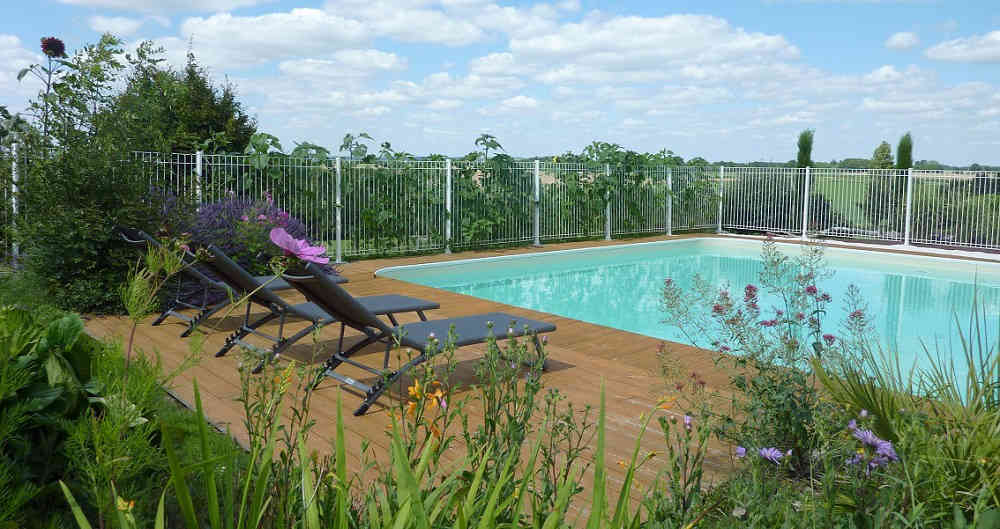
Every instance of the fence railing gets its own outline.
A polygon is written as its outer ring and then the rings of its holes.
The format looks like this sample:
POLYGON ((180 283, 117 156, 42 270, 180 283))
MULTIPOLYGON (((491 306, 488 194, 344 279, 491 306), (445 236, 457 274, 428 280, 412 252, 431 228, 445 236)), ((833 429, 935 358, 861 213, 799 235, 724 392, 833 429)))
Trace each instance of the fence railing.
MULTIPOLYGON (((753 167, 685 166, 612 167, 607 165, 520 161, 503 164, 448 160, 420 161, 379 160, 370 162, 340 158, 299 159, 275 154, 265 158, 241 155, 134 153, 132 157, 157 185, 205 204, 231 197, 260 198, 266 195, 306 225, 310 239, 326 244, 338 259, 371 255, 447 251, 492 245, 516 245, 577 238, 599 238, 703 229, 746 232, 772 232, 808 238, 829 237, 866 240, 878 243, 1000 250, 1000 172, 753 167)), ((17 200, 14 179, 19 166, 9 154, 0 156, 0 233, 5 250, 12 249, 17 200)))

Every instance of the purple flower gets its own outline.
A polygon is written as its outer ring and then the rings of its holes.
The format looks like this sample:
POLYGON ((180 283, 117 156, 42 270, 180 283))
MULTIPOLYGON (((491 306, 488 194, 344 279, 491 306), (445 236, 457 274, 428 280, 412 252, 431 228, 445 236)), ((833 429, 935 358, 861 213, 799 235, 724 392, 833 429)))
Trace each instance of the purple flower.
POLYGON ((867 417, 869 413, 866 409, 862 409, 859 413, 859 417, 863 419, 867 417))
POLYGON ((295 239, 282 228, 275 228, 270 231, 270 238, 272 242, 284 250, 286 255, 296 257, 301 260, 321 264, 325 264, 329 263, 329 258, 321 256, 326 251, 325 247, 319 246, 311 246, 304 240, 295 239))
POLYGON ((541 342, 543 345, 547 344, 547 336, 542 336, 541 341, 541 342))
POLYGON ((779 464, 780 461, 784 454, 777 448, 772 447, 770 448, 761 448, 758 453, 760 457, 769 461, 775 464, 779 464))
POLYGON ((826 302, 830 302, 831 301, 831 297, 828 293, 824 292, 820 297, 820 301, 826 302))
POLYGON ((762 326, 765 327, 772 327, 776 325, 778 320, 774 319, 770 319, 772 320, 764 320, 758 323, 762 326))
POLYGON ((851 419, 848 424, 847 426, 848 430, 853 431, 857 430, 857 423, 855 419, 851 419))
POLYGON ((883 441, 876 436, 871 430, 864 429, 853 430, 853 436, 864 444, 875 449, 883 441))
POLYGON ((747 284, 745 288, 745 301, 748 302, 752 301, 757 298, 758 288, 751 284, 747 284))
POLYGON ((722 315, 725 311, 725 307, 721 304, 714 304, 712 310, 713 313, 717 315, 722 315))
POLYGON ((860 464, 863 460, 863 456, 859 453, 855 453, 852 457, 847 460, 847 464, 850 465, 856 465, 860 464))
POLYGON ((244 222, 248 222, 249 221, 249 217, 247 215, 243 215, 239 218, 244 222))
POLYGON ((737 446, 735 452, 735 456, 738 458, 742 458, 746 456, 747 451, 745 447, 741 446, 737 446))
POLYGON ((55 37, 43 37, 41 40, 41 49, 46 56, 54 58, 59 58, 66 57, 65 48, 65 44, 59 39, 55 37))
POLYGON ((822 338, 825 342, 827 346, 832 346, 834 343, 836 339, 832 334, 824 334, 822 338))
POLYGON ((690 430, 692 425, 693 419, 692 417, 688 415, 684 415, 683 421, 684 425, 687 430, 690 430))
POLYGON ((876 447, 876 456, 882 457, 890 461, 898 461, 899 457, 895 451, 892 442, 885 440, 880 440, 876 447))
POLYGON ((817 287, 813 285, 810 285, 805 288, 805 293, 809 295, 815 295, 819 292, 818 291, 817 287))

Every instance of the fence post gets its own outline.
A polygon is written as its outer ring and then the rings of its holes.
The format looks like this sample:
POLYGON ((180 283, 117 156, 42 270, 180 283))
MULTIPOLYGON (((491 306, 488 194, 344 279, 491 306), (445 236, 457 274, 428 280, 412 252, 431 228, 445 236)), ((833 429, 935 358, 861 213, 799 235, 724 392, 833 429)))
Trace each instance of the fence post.
POLYGON ((446 179, 445 184, 445 253, 450 255, 451 251, 452 229, 452 164, 450 159, 446 159, 445 172, 446 179))
POLYGON ((336 238, 335 247, 335 263, 343 263, 342 254, 342 241, 343 239, 342 226, 342 162, 341 157, 337 156, 335 166, 335 212, 335 234, 336 238))
POLYGON ((805 167, 805 179, 803 199, 802 228, 801 238, 804 240, 808 239, 809 200, 809 194, 811 179, 810 167, 805 167))
POLYGON ((721 234, 723 232, 722 225, 723 227, 723 222, 722 218, 723 214, 724 188, 724 182, 725 166, 720 166, 719 171, 719 197, 717 225, 717 233, 721 234))
POLYGON ((203 165, 203 151, 199 150, 196 151, 195 168, 196 181, 195 182, 195 195, 198 206, 202 205, 202 187, 203 165))
POLYGON ((537 158, 534 162, 534 188, 533 229, 533 244, 536 248, 541 246, 540 239, 540 162, 537 158))
MULTIPOLYGON (((607 190, 605 194, 605 240, 611 240, 611 213, 610 190, 607 190)), ((605 173, 610 185, 610 168, 609 164, 605 164, 605 173)))
POLYGON ((905 213, 904 244, 904 246, 909 246, 911 241, 912 201, 913 170, 912 167, 907 170, 906 196, 905 213))
POLYGON ((672 234, 672 167, 667 167, 666 187, 667 191, 666 201, 666 218, 665 226, 666 235, 671 236, 672 234))
MULTIPOLYGON (((17 218, 18 208, 18 201, 17 197, 19 177, 18 166, 18 143, 14 142, 11 147, 12 159, 11 201, 12 214, 10 220, 11 228, 15 227, 17 218)), ((11 254, 13 262, 16 264, 19 257, 19 248, 16 240, 12 238, 11 254)), ((10 233, 13 233, 13 228, 10 233)))

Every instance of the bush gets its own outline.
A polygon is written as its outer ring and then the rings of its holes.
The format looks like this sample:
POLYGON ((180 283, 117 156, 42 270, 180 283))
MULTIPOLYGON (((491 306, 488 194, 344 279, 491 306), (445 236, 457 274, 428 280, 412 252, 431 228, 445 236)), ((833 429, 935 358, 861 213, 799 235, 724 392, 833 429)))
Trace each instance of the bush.
POLYGON ((307 229, 303 223, 275 205, 268 195, 264 200, 252 200, 234 197, 201 206, 192 225, 183 230, 191 233, 191 242, 198 247, 217 246, 239 264, 256 276, 270 273, 270 259, 282 255, 281 250, 269 240, 270 230, 277 227, 284 228, 293 238, 300 239, 307 239, 307 229))
POLYGON ((114 144, 95 137, 68 145, 58 153, 50 157, 36 156, 27 166, 19 192, 24 215, 18 219, 17 234, 24 251, 25 270, 43 282, 49 298, 63 309, 86 313, 120 312, 122 308, 117 293, 133 260, 133 250, 114 232, 116 225, 134 226, 151 231, 156 222, 159 201, 150 194, 148 180, 136 165, 121 162, 114 144))

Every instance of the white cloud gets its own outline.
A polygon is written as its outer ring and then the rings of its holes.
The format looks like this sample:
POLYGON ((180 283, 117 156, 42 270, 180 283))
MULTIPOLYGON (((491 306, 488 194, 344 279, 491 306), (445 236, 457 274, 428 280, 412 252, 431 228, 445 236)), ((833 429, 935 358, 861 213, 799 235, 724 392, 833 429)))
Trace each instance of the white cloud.
POLYGON ((20 83, 16 78, 18 72, 24 68, 41 61, 41 55, 32 52, 24 48, 19 38, 13 35, 0 34, 0 104, 6 105, 13 112, 18 112, 26 106, 25 102, 26 98, 34 94, 39 86, 38 81, 30 74, 20 83))
POLYGON ((81 6, 147 12, 187 11, 208 12, 229 11, 239 8, 252 6, 271 1, 272 0, 57 0, 61 3, 81 6))
POLYGON ((897 32, 892 35, 886 40, 885 45, 888 48, 898 50, 905 50, 913 48, 919 44, 919 38, 917 34, 913 32, 897 32))
POLYGON ((91 29, 100 33, 111 33, 117 36, 126 37, 133 35, 143 25, 144 21, 140 19, 124 17, 107 17, 98 15, 88 18, 88 24, 91 29))
POLYGON ((462 101, 453 99, 435 99, 427 104, 426 107, 431 110, 449 110, 457 108, 463 105, 462 101))
POLYGON ((194 17, 184 20, 180 28, 181 37, 169 37, 156 40, 172 54, 172 62, 182 62, 189 40, 197 57, 205 64, 226 69, 241 68, 293 57, 324 55, 343 46, 366 40, 369 36, 364 25, 357 21, 330 14, 318 9, 299 8, 290 11, 265 14, 257 16, 237 16, 227 13, 219 13, 206 18, 194 17))
POLYGON ((334 52, 331 59, 315 59, 311 58, 282 61, 278 66, 281 72, 294 77, 305 79, 337 79, 345 77, 363 77, 379 72, 404 70, 407 66, 407 60, 396 54, 373 49, 345 49, 334 52))
POLYGON ((742 67, 747 73, 764 72, 777 62, 798 58, 799 50, 782 36, 751 32, 731 25, 726 21, 716 17, 699 15, 674 15, 655 18, 631 16, 604 17, 598 14, 589 16, 579 23, 564 24, 553 32, 511 39, 510 48, 518 64, 557 65, 538 74, 538 80, 548 83, 589 82, 649 82, 681 75, 704 78, 730 76, 735 67, 742 67))
POLYGON ((500 103, 503 106, 510 109, 527 109, 536 108, 539 106, 539 102, 534 98, 522 95, 518 95, 504 100, 500 103))
POLYGON ((1000 62, 1000 29, 981 36, 974 36, 950 40, 934 45, 926 51, 926 56, 931 59, 956 62, 985 62, 989 63, 1000 62))
POLYGON ((515 66, 515 62, 513 54, 508 52, 502 52, 500 53, 492 53, 486 56, 474 59, 469 62, 469 71, 472 73, 489 75, 514 73, 515 66))
POLYGON ((891 65, 885 65, 864 76, 863 79, 869 83, 889 83, 899 81, 904 78, 904 74, 891 65))
MULTIPOLYGON (((431 8, 427 6, 429 2, 404 0, 329 0, 325 6, 326 12, 346 15, 364 23, 367 32, 373 36, 387 36, 406 42, 434 43, 451 46, 467 45, 482 40, 485 36, 483 29, 463 17, 453 16, 440 9, 431 8)), ((463 4, 451 4, 460 8, 463 4)))

